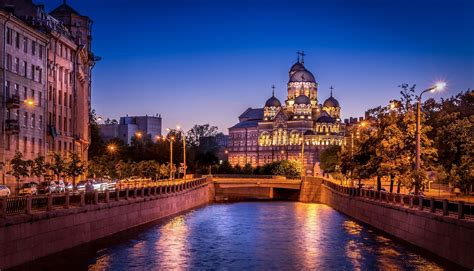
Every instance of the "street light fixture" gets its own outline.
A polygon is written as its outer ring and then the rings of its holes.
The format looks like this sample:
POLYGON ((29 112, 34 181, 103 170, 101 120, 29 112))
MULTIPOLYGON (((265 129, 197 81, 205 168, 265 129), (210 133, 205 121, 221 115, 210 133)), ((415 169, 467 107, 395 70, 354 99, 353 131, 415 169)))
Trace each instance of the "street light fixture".
POLYGON ((186 180, 186 172, 187 168, 186 159, 186 137, 184 133, 181 129, 180 125, 177 125, 176 127, 179 132, 181 133, 183 144, 183 179, 186 180))
MULTIPOLYGON (((427 92, 432 92, 439 91, 443 90, 446 86, 445 82, 440 81, 436 83, 431 87, 422 91, 418 97, 417 98, 417 104, 416 125, 416 150, 415 171, 419 171, 421 167, 420 163, 421 159, 421 144, 420 140, 421 122, 421 107, 422 95, 427 92)), ((415 193, 418 193, 419 186, 418 181, 415 186, 415 193)))
MULTIPOLYGON (((175 139, 175 137, 173 136, 169 137, 169 139, 164 136, 163 137, 157 136, 158 141, 160 139, 162 139, 164 141, 168 140, 170 143, 170 180, 173 179, 173 142, 175 139)), ((168 128, 167 130, 169 130, 168 128)))
POLYGON ((115 152, 117 149, 117 147, 113 144, 109 144, 107 147, 107 148, 110 153, 115 153, 115 152))

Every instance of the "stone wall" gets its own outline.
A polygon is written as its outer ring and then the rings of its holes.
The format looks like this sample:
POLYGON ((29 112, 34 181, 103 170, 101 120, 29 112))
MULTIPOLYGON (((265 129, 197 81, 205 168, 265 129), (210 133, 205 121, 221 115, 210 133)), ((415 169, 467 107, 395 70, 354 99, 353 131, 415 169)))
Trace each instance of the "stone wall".
POLYGON ((202 185, 179 192, 170 194, 132 198, 128 200, 112 201, 108 203, 102 203, 95 205, 87 205, 83 207, 67 209, 61 209, 28 215, 21 215, 7 218, 0 224, 0 269, 8 268, 51 254, 101 238, 106 237, 124 230, 159 219, 206 204, 213 200, 213 184, 208 181, 202 185))
POLYGON ((474 222, 462 219, 435 214, 388 203, 358 197, 354 197, 341 193, 335 191, 323 185, 322 184, 320 202, 325 204, 360 221, 366 223, 394 236, 467 268, 474 269, 474 259, 473 255, 474 247, 474 222))
POLYGON ((300 194, 299 201, 304 202, 320 202, 321 187, 322 181, 323 179, 316 177, 302 177, 302 181, 300 190, 300 194))

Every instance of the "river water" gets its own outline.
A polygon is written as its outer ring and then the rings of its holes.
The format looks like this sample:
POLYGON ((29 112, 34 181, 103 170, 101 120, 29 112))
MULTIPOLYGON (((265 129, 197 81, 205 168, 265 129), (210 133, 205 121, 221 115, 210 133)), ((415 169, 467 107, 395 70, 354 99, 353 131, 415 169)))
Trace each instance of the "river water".
POLYGON ((188 270, 316 270, 359 270, 428 269, 435 270, 447 268, 436 257, 428 256, 414 248, 391 238, 336 211, 328 206, 320 204, 307 204, 295 202, 241 202, 226 204, 212 204, 156 223, 106 240, 67 251, 26 265, 22 269, 36 268, 47 270, 165 270, 173 269, 188 270))

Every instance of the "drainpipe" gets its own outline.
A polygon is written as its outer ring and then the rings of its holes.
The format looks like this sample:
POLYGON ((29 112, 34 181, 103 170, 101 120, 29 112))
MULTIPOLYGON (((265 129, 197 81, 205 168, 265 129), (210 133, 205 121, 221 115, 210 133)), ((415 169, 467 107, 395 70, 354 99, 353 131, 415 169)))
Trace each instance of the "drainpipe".
POLYGON ((6 36, 7 22, 11 21, 12 14, 10 13, 9 12, 7 20, 5 20, 3 30, 4 35, 3 44, 3 82, 1 82, 3 86, 3 91, 2 114, 2 138, 3 136, 2 143, 3 143, 2 150, 2 182, 4 186, 6 183, 5 177, 6 163, 5 155, 6 151, 5 144, 6 139, 5 128, 6 122, 5 118, 6 114, 6 101, 7 97, 5 81, 6 81, 6 36))

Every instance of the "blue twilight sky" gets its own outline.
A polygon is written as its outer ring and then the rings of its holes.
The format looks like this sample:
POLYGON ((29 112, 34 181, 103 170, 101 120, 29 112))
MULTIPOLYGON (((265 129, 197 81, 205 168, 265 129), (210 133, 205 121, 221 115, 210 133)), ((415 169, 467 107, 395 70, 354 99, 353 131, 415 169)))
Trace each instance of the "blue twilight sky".
MULTIPOLYGON (((194 124, 211 123, 227 134, 228 128, 237 122, 237 118, 247 107, 261 107, 271 94, 271 85, 275 84, 277 98, 285 100, 289 68, 296 61, 296 50, 305 50, 305 66, 314 74, 319 85, 319 100, 321 104, 329 95, 329 86, 334 85, 334 96, 341 102, 343 118, 362 115, 366 109, 383 104, 400 95, 398 86, 402 83, 418 84, 420 90, 440 79, 448 81, 448 90, 433 97, 446 97, 474 87, 474 0, 468 0, 365 0, 289 1, 175 0, 171 1, 133 0, 68 0, 69 4, 81 13, 93 19, 93 51, 103 58, 94 68, 93 81, 93 106, 100 116, 114 118, 126 115, 162 114, 165 127, 172 127, 179 123, 187 130, 194 124)), ((55 7, 63 0, 42 0, 48 11, 55 7)))

